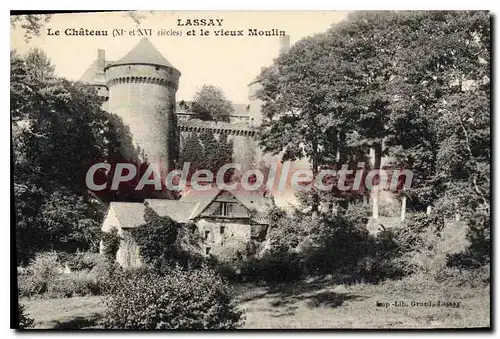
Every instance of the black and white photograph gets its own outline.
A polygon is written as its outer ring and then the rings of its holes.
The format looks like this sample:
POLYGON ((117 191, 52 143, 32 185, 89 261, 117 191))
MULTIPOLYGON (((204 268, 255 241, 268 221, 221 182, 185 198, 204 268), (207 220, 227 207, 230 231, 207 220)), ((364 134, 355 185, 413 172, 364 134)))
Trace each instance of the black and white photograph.
POLYGON ((255 330, 354 329, 362 330, 491 329, 491 148, 491 39, 492 15, 488 10, 186 11, 154 10, 142 11, 10 12, 11 312, 11 328, 19 330, 255 330))

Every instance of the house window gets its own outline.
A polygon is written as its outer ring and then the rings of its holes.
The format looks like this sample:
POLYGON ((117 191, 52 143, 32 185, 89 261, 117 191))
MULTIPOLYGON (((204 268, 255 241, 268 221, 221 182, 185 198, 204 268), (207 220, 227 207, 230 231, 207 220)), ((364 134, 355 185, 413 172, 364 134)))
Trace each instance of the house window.
POLYGON ((212 247, 206 247, 206 255, 210 254, 211 248, 212 247))
POLYGON ((210 233, 211 232, 207 230, 206 232, 205 230, 205 239, 204 237, 205 240, 208 239, 210 233))
POLYGON ((225 228, 225 226, 220 226, 220 234, 224 234, 225 228))
POLYGON ((212 215, 217 216, 229 216, 233 214, 233 203, 221 202, 219 202, 217 207, 214 211, 212 215))

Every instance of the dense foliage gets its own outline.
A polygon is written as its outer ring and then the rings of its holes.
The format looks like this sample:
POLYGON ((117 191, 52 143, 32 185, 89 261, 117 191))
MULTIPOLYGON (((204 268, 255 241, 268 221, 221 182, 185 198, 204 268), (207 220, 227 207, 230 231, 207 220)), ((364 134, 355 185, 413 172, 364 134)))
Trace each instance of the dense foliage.
POLYGON ((109 280, 112 275, 117 269, 116 264, 108 261, 97 254, 91 253, 83 253, 69 254, 61 252, 40 252, 36 256, 27 266, 18 272, 18 287, 19 295, 25 297, 29 297, 42 295, 51 298, 61 298, 103 294, 107 288, 109 280))
MULTIPOLYGON (((409 211, 422 212, 432 205, 441 225, 458 214, 468 225, 471 244, 462 262, 488 263, 490 250, 490 59, 490 16, 484 11, 384 12, 355 12, 345 21, 335 25, 329 31, 299 41, 285 54, 276 59, 273 65, 263 70, 258 79, 263 86, 258 95, 263 102, 264 119, 260 142, 266 151, 276 153, 284 152, 284 160, 305 157, 309 159, 314 176, 322 168, 333 168, 362 161, 369 148, 374 149, 374 161, 370 168, 380 169, 383 155, 391 156, 393 168, 405 168, 413 171, 414 179, 411 188, 397 193, 406 196, 409 211)), ((312 191, 310 199, 304 199, 316 210, 321 201, 334 202, 339 192, 333 189, 329 194, 312 191)), ((379 205, 374 200, 376 212, 379 205)), ((342 195, 342 201, 350 198, 342 195)), ((350 195, 359 194, 351 190, 350 195)))
POLYGON ((191 109, 197 118, 204 120, 229 121, 229 117, 234 111, 230 101, 227 100, 222 90, 216 86, 210 85, 203 85, 201 89, 194 96, 191 109))
POLYGON ((116 260, 116 255, 120 245, 121 238, 118 234, 118 230, 115 228, 113 228, 109 231, 101 233, 102 249, 102 253, 107 260, 112 261, 116 260))
POLYGON ((236 308, 228 285, 212 270, 205 267, 193 270, 183 270, 177 267, 171 269, 166 275, 160 275, 150 272, 130 272, 115 277, 112 284, 111 292, 107 299, 107 310, 103 322, 104 328, 128 329, 233 329, 242 324, 242 312, 236 308))
POLYGON ((131 234, 135 242, 139 247, 140 254, 145 263, 157 271, 162 272, 177 264, 187 267, 200 264, 202 259, 199 250, 199 237, 196 226, 184 225, 179 224, 168 217, 160 217, 150 207, 146 207, 144 219, 146 223, 132 230, 131 234))
MULTIPOLYGON (((214 175, 214 180, 218 171, 222 166, 233 162, 233 143, 226 134, 221 134, 217 139, 211 131, 206 130, 199 134, 195 132, 190 133, 185 139, 180 154, 180 158, 178 166, 181 170, 184 163, 190 163, 190 169, 188 175, 188 180, 191 178, 192 174, 198 170, 210 170, 214 175)), ((230 176, 230 171, 228 171, 228 176, 230 176)))
POLYGON ((30 318, 28 314, 26 314, 25 306, 19 303, 18 308, 19 330, 20 329, 25 329, 32 328, 34 324, 34 319, 30 318))
POLYGON ((127 155, 133 155, 135 151, 131 144, 130 134, 117 117, 101 110, 101 102, 95 90, 78 83, 55 77, 54 67, 42 51, 35 49, 22 56, 11 51, 11 81, 10 86, 13 153, 13 166, 17 253, 17 262, 26 263, 37 251, 56 250, 71 252, 78 250, 97 251, 99 240, 99 229, 105 208, 87 190, 85 179, 87 171, 94 163, 105 160, 122 159, 127 155))

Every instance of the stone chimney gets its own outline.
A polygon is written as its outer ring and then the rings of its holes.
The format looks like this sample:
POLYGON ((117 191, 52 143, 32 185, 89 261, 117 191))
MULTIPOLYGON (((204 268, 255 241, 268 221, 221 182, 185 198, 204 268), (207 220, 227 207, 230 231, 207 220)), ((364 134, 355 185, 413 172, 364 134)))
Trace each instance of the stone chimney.
POLYGON ((105 50, 103 49, 98 49, 98 58, 97 58, 99 66, 100 69, 103 70, 105 66, 105 50))
POLYGON ((279 53, 280 55, 288 52, 290 48, 290 36, 288 35, 284 35, 286 36, 280 36, 279 39, 279 53))

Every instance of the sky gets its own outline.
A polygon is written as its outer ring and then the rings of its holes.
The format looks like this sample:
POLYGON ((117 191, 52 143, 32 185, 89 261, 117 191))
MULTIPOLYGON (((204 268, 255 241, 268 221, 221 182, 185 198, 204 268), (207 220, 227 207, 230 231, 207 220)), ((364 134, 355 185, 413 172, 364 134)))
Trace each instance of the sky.
POLYGON ((24 39, 24 30, 19 27, 11 28, 11 48, 22 54, 35 47, 43 49, 55 65, 57 75, 73 80, 78 80, 97 56, 97 48, 105 49, 106 59, 112 61, 119 60, 138 43, 141 37, 128 35, 113 37, 111 33, 113 29, 122 29, 126 32, 138 28, 153 30, 154 36, 148 37, 153 44, 181 73, 177 100, 191 100, 196 91, 205 84, 219 86, 226 95, 227 99, 235 103, 248 103, 248 84, 253 81, 263 67, 270 65, 279 52, 279 37, 227 36, 215 36, 213 31, 221 29, 232 30, 244 30, 245 35, 249 29, 255 28, 265 30, 276 29, 285 31, 290 37, 292 45, 302 38, 326 31, 330 26, 346 18, 349 12, 342 11, 160 11, 137 13, 145 17, 139 26, 123 12, 103 13, 56 14, 42 29, 40 36, 32 38, 27 44, 24 39), (180 27, 176 25, 179 18, 184 22, 188 19, 212 19, 223 19, 222 27, 180 27), (68 28, 96 30, 108 30, 108 36, 66 36, 63 31, 68 28), (156 35, 159 29, 182 31, 182 37, 156 35), (199 36, 200 28, 211 30, 211 36, 199 36), (60 36, 51 36, 47 34, 47 29, 62 31, 60 36), (186 32, 194 28, 198 36, 187 36, 186 32))

